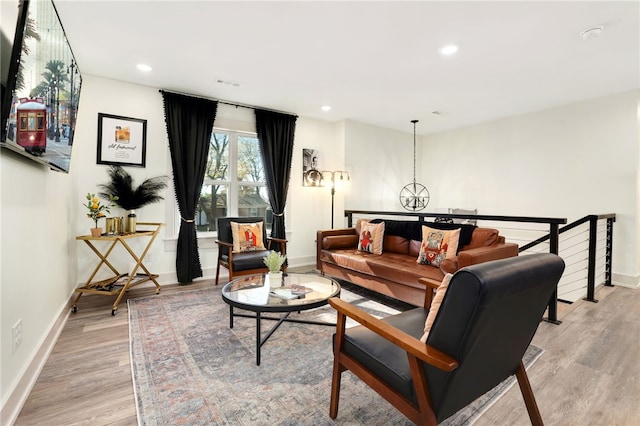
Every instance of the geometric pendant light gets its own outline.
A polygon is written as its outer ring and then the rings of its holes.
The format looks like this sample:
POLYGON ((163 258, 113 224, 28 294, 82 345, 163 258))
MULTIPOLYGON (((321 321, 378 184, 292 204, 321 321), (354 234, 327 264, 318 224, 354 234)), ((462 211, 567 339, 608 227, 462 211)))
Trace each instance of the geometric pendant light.
POLYGON ((400 202, 405 209, 411 211, 419 211, 424 209, 428 205, 430 198, 429 192, 425 186, 416 182, 416 124, 419 120, 411 120, 414 128, 413 165, 413 182, 410 183, 404 186, 400 192, 400 202))

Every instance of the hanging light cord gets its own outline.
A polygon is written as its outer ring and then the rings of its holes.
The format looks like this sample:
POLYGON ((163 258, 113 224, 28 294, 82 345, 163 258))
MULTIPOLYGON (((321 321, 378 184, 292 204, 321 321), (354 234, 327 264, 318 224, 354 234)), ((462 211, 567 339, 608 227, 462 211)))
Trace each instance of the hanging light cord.
POLYGON ((413 181, 415 187, 416 179, 416 124, 419 120, 412 120, 413 126, 413 131, 414 135, 413 140, 413 181))

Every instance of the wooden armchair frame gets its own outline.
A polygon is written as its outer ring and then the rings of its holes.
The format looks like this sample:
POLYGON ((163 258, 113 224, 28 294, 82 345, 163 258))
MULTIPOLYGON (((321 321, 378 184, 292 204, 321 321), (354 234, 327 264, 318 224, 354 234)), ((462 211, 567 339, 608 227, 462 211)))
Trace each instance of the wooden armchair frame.
POLYGON ((342 371, 349 370, 358 377, 416 424, 436 425, 437 423, 431 404, 426 377, 421 362, 426 362, 444 371, 452 371, 458 367, 458 362, 451 357, 421 342, 417 339, 393 327, 350 304, 338 298, 333 298, 328 301, 338 312, 334 349, 334 363, 333 367, 330 408, 330 418, 336 419, 338 411, 342 371), (417 406, 391 387, 359 362, 343 351, 346 320, 347 316, 406 351, 413 379, 416 384, 417 406))
MULTIPOLYGON (((499 269, 500 285, 489 289, 484 281, 492 281, 492 274, 483 272, 492 267, 489 263, 468 267, 463 270, 480 270, 477 278, 472 273, 462 277, 449 301, 451 287, 456 285, 454 276, 426 344, 417 338, 390 324, 384 319, 378 319, 339 298, 333 298, 328 301, 337 310, 337 324, 334 339, 334 359, 330 405, 330 418, 335 419, 338 413, 341 375, 345 370, 349 370, 417 425, 434 425, 453 414, 453 406, 457 410, 465 406, 501 381, 514 374, 517 379, 531 423, 537 426, 543 423, 521 356, 530 342, 552 292, 564 269, 564 262, 558 257, 549 253, 495 261, 499 269), (468 395, 461 398, 450 387, 444 392, 436 385, 429 387, 429 377, 446 377, 447 385, 465 389, 465 381, 476 380, 472 366, 460 371, 467 358, 473 366, 483 359, 494 358, 485 351, 474 353, 476 347, 493 343, 502 336, 494 336, 487 339, 486 334, 478 331, 481 324, 496 324, 491 307, 501 315, 505 315, 505 302, 499 300, 507 293, 517 304, 526 304, 531 292, 527 289, 530 284, 536 285, 534 301, 535 307, 527 310, 515 323, 523 328, 513 331, 521 334, 518 338, 517 348, 505 348, 510 354, 488 380, 492 384, 478 394, 468 395), (345 337, 358 328, 358 333, 364 333, 362 327, 393 345, 402 349, 406 354, 413 387, 414 401, 388 383, 361 359, 345 350, 345 337), (444 338, 453 341, 453 347, 460 347, 459 360, 427 343, 433 341, 442 342, 444 338), (447 337, 447 321, 455 321, 459 310, 464 318, 451 333, 462 337, 458 340, 447 337), (345 328, 347 316, 363 326, 349 329, 345 328), (472 294, 478 294, 477 301, 464 301, 468 291, 472 294), (518 271, 513 276, 515 290, 510 288, 509 278, 514 268, 518 271), (480 283, 469 290, 465 289, 474 279, 480 283), (438 394, 435 408, 430 390, 438 394), (457 305, 461 302, 467 305, 460 310, 457 305), (484 296, 484 287, 490 295, 484 296), (441 315, 445 318, 438 324, 441 315), (543 282, 537 286, 536 281, 543 282)), ((425 307, 410 311, 425 310, 422 317, 426 318, 431 300, 432 289, 440 285, 432 280, 420 280, 427 288, 425 294, 425 307)), ((366 353, 367 336, 363 345, 362 334, 357 347, 366 353)), ((376 338, 377 345, 386 345, 383 340, 376 338)), ((507 306, 506 314, 511 314, 511 308, 507 306)))

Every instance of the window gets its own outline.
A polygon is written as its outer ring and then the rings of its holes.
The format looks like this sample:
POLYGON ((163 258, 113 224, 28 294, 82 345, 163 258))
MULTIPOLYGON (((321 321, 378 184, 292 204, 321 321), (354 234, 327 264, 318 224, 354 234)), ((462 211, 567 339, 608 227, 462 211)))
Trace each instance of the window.
POLYGON ((216 231, 217 218, 227 216, 256 216, 265 217, 265 224, 271 224, 271 212, 265 180, 265 175, 257 136, 254 134, 214 129, 210 142, 209 155, 203 184, 198 205, 196 211, 196 228, 198 232, 209 232, 216 231))

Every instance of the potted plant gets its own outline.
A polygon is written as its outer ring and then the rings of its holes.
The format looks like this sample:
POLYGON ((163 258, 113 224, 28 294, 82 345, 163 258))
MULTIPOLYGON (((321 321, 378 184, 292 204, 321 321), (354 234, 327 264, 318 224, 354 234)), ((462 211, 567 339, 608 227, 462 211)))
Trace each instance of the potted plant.
POLYGON ((110 213, 110 209, 114 202, 118 201, 118 196, 108 195, 109 199, 109 204, 101 204, 100 200, 95 194, 87 193, 86 197, 87 203, 82 205, 89 209, 89 213, 87 213, 87 217, 92 219, 95 223, 95 227, 91 229, 91 234, 93 237, 97 237, 101 236, 102 232, 102 228, 98 227, 98 220, 103 217, 105 217, 105 212, 110 213))
POLYGON ((286 260, 286 256, 276 251, 272 250, 265 257, 264 255, 263 261, 269 270, 270 281, 275 282, 280 282, 282 273, 281 270, 282 266, 286 260))
POLYGON ((131 175, 120 166, 110 166, 108 173, 111 181, 107 184, 102 184, 98 186, 104 191, 99 193, 100 196, 106 196, 111 193, 116 196, 118 206, 129 212, 126 222, 126 233, 132 233, 136 232, 136 224, 137 220, 135 210, 152 203, 159 201, 164 198, 157 193, 167 186, 165 175, 144 180, 139 186, 135 186, 131 175))

